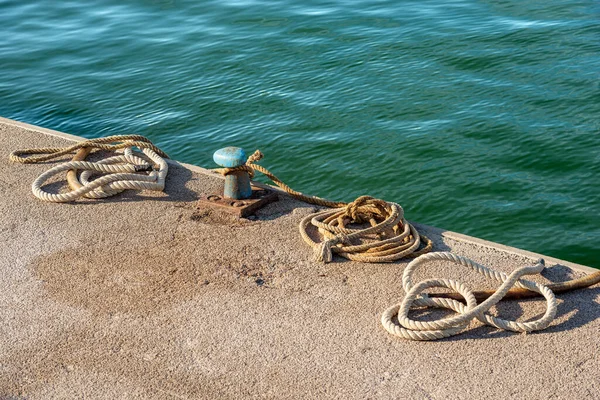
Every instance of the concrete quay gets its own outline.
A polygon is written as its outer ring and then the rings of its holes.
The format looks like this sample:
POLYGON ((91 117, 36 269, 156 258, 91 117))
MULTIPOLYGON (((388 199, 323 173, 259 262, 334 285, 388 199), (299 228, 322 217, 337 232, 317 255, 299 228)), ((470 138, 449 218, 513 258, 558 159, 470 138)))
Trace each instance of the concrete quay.
MULTIPOLYGON (((82 200, 66 204, 44 203, 31 194, 31 182, 55 163, 24 165, 11 163, 7 156, 13 150, 31 147, 65 146, 82 138, 0 118, 0 399, 230 399, 250 398, 439 399, 521 398, 538 399, 600 399, 600 286, 558 296, 558 315, 548 329, 527 335, 501 331, 474 322, 464 334, 434 342, 405 341, 385 333, 379 321, 382 311, 402 298, 401 276, 408 261, 385 264, 365 264, 335 258, 332 264, 312 262, 312 250, 299 237, 298 222, 316 208, 281 194, 280 200, 259 211, 257 220, 241 219, 196 208, 198 194, 214 192, 224 183, 221 176, 201 168, 171 161, 164 193, 128 191, 106 200, 82 200)), ((416 223, 417 229, 434 240, 434 251, 451 251, 506 273, 544 256, 548 268, 532 280, 554 282, 572 279, 595 269, 416 223)), ((494 283, 452 264, 434 263, 420 270, 418 278, 445 277, 459 280, 474 288, 495 288, 494 283)), ((506 317, 524 320, 538 317, 546 307, 543 300, 499 303, 494 312, 506 317)), ((60 182, 50 182, 49 190, 60 190, 60 182)), ((411 205, 404 205, 409 220, 411 205)))

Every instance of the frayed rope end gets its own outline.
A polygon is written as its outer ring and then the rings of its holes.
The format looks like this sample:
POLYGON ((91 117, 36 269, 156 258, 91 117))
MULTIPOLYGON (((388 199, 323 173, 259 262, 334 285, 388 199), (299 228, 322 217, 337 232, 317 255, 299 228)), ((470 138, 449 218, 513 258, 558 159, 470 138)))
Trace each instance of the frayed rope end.
POLYGON ((315 261, 319 262, 328 263, 332 261, 332 240, 327 240, 320 243, 315 247, 314 252, 314 257, 315 261))

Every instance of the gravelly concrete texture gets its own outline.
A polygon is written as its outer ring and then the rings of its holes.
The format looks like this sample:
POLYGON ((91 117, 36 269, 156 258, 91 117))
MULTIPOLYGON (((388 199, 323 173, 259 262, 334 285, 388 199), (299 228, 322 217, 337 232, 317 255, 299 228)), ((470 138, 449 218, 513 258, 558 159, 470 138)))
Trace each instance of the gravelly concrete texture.
MULTIPOLYGON (((338 259, 327 265, 313 262, 311 249, 300 239, 297 224, 315 208, 285 197, 261 211, 258 220, 240 220, 194 207, 199 193, 218 191, 222 178, 193 171, 175 163, 171 164, 165 193, 124 193, 108 200, 84 200, 69 204, 44 203, 33 197, 29 188, 34 178, 54 164, 20 165, 8 162, 9 151, 25 147, 64 146, 70 142, 38 129, 2 120, 0 128, 0 399, 88 398, 93 399, 340 398, 478 399, 483 398, 600 398, 600 287, 560 296, 557 318, 547 330, 532 334, 507 333, 473 323, 469 332, 438 342, 410 342, 388 335, 379 324, 380 312, 402 298, 401 275, 406 263, 364 264, 338 259)), ((435 250, 452 251, 506 272, 535 261, 526 253, 450 236, 441 230, 420 226, 435 242, 435 250)), ((457 278, 478 289, 494 285, 453 265, 435 263, 423 269, 418 276, 457 278)), ((539 316, 546 307, 543 301, 504 302, 496 309, 501 315, 525 319, 539 316)), ((552 258, 540 281, 560 281, 583 274, 552 258)), ((410 220, 410 204, 403 205, 410 220)), ((50 189, 59 190, 60 184, 49 184, 50 189)))

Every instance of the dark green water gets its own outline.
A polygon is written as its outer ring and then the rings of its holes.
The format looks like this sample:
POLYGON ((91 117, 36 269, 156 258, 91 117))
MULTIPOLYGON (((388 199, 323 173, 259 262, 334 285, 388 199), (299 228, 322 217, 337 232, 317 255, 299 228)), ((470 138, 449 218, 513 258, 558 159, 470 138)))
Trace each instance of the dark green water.
POLYGON ((0 115, 86 137, 137 132, 147 136, 178 160, 211 168, 213 150, 235 144, 252 151, 258 147, 267 155, 263 163, 293 187, 311 194, 348 201, 365 194, 400 202, 410 219, 585 264, 599 267, 600 211, 600 2, 591 1, 340 1, 336 2, 250 1, 0 1, 0 115))

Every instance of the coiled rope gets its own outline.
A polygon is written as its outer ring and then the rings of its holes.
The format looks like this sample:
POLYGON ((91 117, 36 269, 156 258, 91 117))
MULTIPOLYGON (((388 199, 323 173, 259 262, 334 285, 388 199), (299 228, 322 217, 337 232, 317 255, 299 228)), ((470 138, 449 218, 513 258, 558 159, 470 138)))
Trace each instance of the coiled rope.
POLYGON ((414 260, 405 268, 402 280, 403 289, 406 293, 401 304, 390 307, 382 315, 381 322, 385 329, 392 334, 409 340, 434 340, 456 335, 465 329, 474 318, 486 324, 500 329, 518 332, 530 332, 546 328, 554 318, 557 312, 555 295, 547 286, 534 282, 521 279, 522 276, 540 273, 544 267, 544 261, 540 259, 535 266, 527 266, 516 269, 509 275, 483 266, 469 259, 447 252, 435 252, 420 256, 414 260), (412 276, 417 267, 432 260, 442 260, 447 261, 470 268, 490 279, 494 279, 502 283, 492 296, 479 305, 472 291, 463 284, 454 280, 446 279, 429 279, 414 285, 412 281, 412 276), (547 310, 542 317, 536 320, 527 322, 520 322, 498 318, 488 314, 489 309, 500 301, 508 292, 512 285, 535 292, 545 297, 547 304, 547 310), (408 314, 413 306, 419 306, 445 308, 455 311, 458 315, 452 317, 430 321, 419 321, 409 318, 408 314), (454 299, 430 297, 422 291, 435 287, 443 287, 451 289, 457 292, 466 300, 466 304, 454 299), (391 319, 397 315, 397 324, 391 319))
POLYGON ((13 152, 9 155, 10 161, 26 164, 38 163, 56 158, 77 151, 72 160, 56 166, 43 173, 33 182, 32 187, 33 194, 41 200, 52 202, 70 202, 82 197, 95 198, 102 198, 112 196, 127 189, 163 191, 168 170, 168 166, 164 158, 169 156, 144 137, 139 135, 117 135, 101 138, 86 140, 65 148, 44 148, 19 150, 13 152), (51 177, 64 171, 68 171, 67 178, 71 191, 64 193, 51 193, 42 189, 43 184, 51 177), (112 157, 96 162, 83 161, 93 149, 114 151, 124 149, 124 154, 112 157), (101 173, 105 175, 91 181, 89 180, 93 173, 101 173), (142 153, 133 150, 134 147, 140 148, 142 153), (77 171, 83 171, 78 179, 77 171))
POLYGON ((377 263, 382 262, 391 262, 406 257, 416 257, 430 251, 433 243, 427 237, 420 235, 414 227, 404 219, 404 211, 400 205, 392 202, 388 202, 367 196, 362 196, 344 207, 331 210, 324 210, 308 216, 301 221, 299 227, 302 238, 314 249, 315 259, 326 263, 332 261, 332 252, 354 261, 377 263), (317 228, 323 237, 321 242, 315 242, 307 232, 311 225, 317 228), (370 227, 359 229, 348 228, 348 224, 363 224, 368 222, 370 227), (424 246, 420 248, 422 239, 424 246))
POLYGON ((291 188, 268 170, 255 163, 263 158, 263 154, 257 149, 248 159, 245 165, 231 168, 220 168, 214 170, 225 176, 236 171, 247 171, 252 179, 257 171, 262 173, 288 194, 297 199, 308 203, 335 208, 331 210, 324 210, 310 215, 302 220, 299 227, 301 236, 314 250, 315 260, 327 263, 332 261, 332 252, 354 261, 369 262, 391 262, 404 257, 415 257, 430 251, 432 247, 431 240, 417 232, 415 228, 404 219, 404 211, 400 205, 366 196, 360 197, 353 202, 349 203, 328 200, 313 196, 308 196, 291 188), (316 227, 323 237, 320 242, 315 242, 307 232, 311 226, 316 227), (347 227, 351 224, 363 224, 367 222, 372 226, 360 229, 347 227), (424 247, 420 248, 422 242, 424 247))

